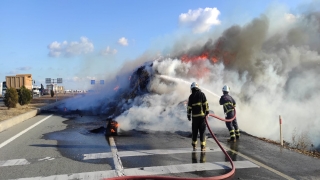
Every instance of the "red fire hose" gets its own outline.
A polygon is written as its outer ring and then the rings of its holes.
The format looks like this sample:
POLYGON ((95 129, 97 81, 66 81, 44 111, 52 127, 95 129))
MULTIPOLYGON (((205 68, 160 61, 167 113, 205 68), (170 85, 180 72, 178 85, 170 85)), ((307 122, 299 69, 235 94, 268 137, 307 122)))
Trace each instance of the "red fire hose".
POLYGON ((236 111, 234 108, 234 117, 230 119, 225 119, 215 115, 216 114, 210 114, 207 116, 206 117, 206 124, 211 135, 220 148, 227 157, 230 163, 232 168, 231 171, 225 174, 218 176, 202 178, 193 178, 179 177, 159 176, 152 176, 154 175, 146 176, 123 176, 111 178, 108 178, 108 180, 137 180, 135 179, 144 180, 142 179, 149 180, 167 180, 171 179, 180 180, 184 179, 191 180, 219 180, 226 179, 234 175, 235 171, 234 163, 228 154, 221 145, 217 139, 214 135, 210 128, 207 120, 209 115, 210 116, 216 118, 222 121, 229 122, 233 121, 235 119, 236 115, 236 111))

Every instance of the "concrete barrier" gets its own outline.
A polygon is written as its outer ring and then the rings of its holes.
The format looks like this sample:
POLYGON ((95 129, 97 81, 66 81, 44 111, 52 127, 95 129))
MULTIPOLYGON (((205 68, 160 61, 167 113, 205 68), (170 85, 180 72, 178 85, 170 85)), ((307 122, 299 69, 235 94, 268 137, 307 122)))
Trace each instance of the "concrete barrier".
POLYGON ((65 101, 57 101, 59 102, 52 103, 45 106, 25 113, 11 118, 6 120, 0 121, 0 132, 1 132, 17 124, 33 117, 41 113, 42 110, 47 110, 53 108, 53 107, 61 104, 65 101))

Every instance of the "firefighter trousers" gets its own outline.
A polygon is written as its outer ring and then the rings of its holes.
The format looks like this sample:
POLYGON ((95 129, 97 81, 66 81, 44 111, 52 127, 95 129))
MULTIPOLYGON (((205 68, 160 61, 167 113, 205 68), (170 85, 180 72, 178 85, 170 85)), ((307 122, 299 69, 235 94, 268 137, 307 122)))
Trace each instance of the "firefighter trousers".
MULTIPOLYGON (((237 138, 241 137, 240 136, 240 133, 236 117, 232 122, 226 122, 226 125, 230 133, 230 138, 233 139, 236 137, 237 138)), ((234 117, 234 111, 230 111, 232 112, 228 112, 226 116, 226 119, 230 119, 234 117)))
POLYGON ((200 142, 202 147, 205 147, 206 143, 205 135, 206 127, 205 121, 205 117, 194 117, 196 118, 192 118, 192 145, 195 147, 197 145, 197 141, 198 133, 200 134, 200 142))

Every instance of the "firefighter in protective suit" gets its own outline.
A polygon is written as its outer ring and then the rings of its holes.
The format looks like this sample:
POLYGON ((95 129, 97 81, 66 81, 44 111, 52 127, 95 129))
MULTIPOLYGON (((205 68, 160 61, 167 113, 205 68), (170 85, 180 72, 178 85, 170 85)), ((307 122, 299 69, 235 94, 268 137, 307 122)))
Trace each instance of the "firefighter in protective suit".
MULTIPOLYGON (((234 99, 229 95, 230 90, 229 86, 225 85, 222 89, 223 93, 219 101, 220 105, 223 105, 224 112, 226 116, 226 119, 230 119, 234 117, 234 108, 236 107, 236 103, 234 99)), ((235 140, 240 138, 240 131, 237 123, 237 119, 236 118, 231 122, 226 122, 226 125, 229 131, 230 135, 230 139, 227 140, 230 142, 235 142, 237 141, 235 140)))
POLYGON ((206 143, 205 132, 206 128, 205 119, 206 117, 209 113, 209 108, 207 100, 205 94, 199 89, 199 85, 197 83, 193 82, 191 85, 191 90, 192 94, 189 97, 188 101, 187 116, 189 121, 191 121, 191 116, 192 118, 192 142, 193 150, 196 150, 198 131, 200 135, 200 137, 201 151, 205 151, 206 143))

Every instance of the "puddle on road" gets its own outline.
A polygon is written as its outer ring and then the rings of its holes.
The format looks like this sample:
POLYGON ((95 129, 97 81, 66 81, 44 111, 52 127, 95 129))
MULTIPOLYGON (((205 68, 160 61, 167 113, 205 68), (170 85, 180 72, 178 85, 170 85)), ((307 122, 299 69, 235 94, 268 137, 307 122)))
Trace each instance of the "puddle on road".
POLYGON ((84 154, 103 153, 112 152, 108 143, 108 137, 105 136, 106 118, 101 116, 81 116, 67 115, 62 117, 68 119, 62 122, 68 126, 63 130, 53 132, 49 133, 43 135, 43 139, 50 140, 57 140, 57 145, 38 144, 32 146, 45 147, 43 148, 51 147, 56 148, 62 156, 77 161, 92 163, 102 164, 107 163, 109 164, 113 162, 112 158, 101 159, 93 160, 83 160, 84 154), (71 118, 67 117, 70 116, 71 118))

